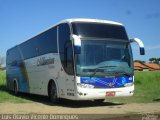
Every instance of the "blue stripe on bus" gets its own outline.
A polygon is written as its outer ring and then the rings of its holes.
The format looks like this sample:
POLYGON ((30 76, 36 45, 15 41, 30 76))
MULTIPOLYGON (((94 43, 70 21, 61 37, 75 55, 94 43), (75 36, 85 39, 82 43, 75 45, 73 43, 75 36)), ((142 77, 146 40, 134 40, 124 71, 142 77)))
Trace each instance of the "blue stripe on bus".
POLYGON ((125 77, 110 78, 101 78, 91 77, 93 78, 89 77, 81 77, 80 79, 81 83, 94 85, 96 89, 97 88, 115 88, 124 87, 125 84, 129 83, 133 83, 133 77, 129 77, 125 76, 125 77))

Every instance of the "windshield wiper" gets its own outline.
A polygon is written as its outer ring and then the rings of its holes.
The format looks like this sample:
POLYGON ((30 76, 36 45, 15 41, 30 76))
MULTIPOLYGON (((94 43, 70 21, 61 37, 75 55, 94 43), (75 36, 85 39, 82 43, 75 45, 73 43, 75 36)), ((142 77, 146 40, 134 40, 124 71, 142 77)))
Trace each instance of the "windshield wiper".
POLYGON ((126 76, 130 77, 132 75, 126 72, 117 72, 119 73, 116 72, 115 76, 117 77, 122 76, 126 76))
POLYGON ((102 67, 97 67, 93 73, 90 77, 90 78, 94 77, 97 72, 98 69, 105 68, 106 68, 110 67, 108 68, 113 67, 118 67, 116 66, 100 66, 102 67))

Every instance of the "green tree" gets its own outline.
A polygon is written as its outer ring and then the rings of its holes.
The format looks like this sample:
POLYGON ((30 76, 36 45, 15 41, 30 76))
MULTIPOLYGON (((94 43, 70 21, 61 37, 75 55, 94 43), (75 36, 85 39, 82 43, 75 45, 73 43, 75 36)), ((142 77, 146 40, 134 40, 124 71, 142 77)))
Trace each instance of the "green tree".
POLYGON ((148 60, 152 63, 154 63, 159 64, 160 62, 160 58, 151 58, 148 60))
POLYGON ((160 58, 158 58, 158 62, 160 65, 160 58))
POLYGON ((146 61, 136 60, 134 60, 134 62, 138 62, 144 64, 142 63, 146 63, 146 61))
POLYGON ((153 63, 154 59, 155 58, 149 58, 150 63, 153 63))

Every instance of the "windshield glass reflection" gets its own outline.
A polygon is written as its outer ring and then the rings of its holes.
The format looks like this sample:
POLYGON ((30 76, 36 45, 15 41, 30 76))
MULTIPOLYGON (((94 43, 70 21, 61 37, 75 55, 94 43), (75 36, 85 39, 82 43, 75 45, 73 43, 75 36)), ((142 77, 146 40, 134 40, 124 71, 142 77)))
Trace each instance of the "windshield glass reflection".
POLYGON ((76 55, 76 64, 77 74, 81 76, 88 76, 92 77, 97 76, 123 76, 125 75, 130 76, 133 74, 132 63, 131 50, 130 46, 128 42, 111 40, 82 40, 81 45, 81 53, 76 55))

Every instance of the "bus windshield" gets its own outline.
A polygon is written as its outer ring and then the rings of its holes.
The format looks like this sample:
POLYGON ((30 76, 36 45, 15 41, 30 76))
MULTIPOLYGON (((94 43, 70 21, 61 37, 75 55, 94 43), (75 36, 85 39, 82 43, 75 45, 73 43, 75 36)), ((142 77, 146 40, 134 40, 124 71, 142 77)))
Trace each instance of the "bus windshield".
POLYGON ((77 75, 80 76, 100 77, 109 76, 123 76, 128 75, 126 76, 131 76, 133 75, 132 56, 131 48, 129 42, 125 41, 119 41, 111 39, 102 39, 82 39, 81 42, 81 52, 80 54, 76 54, 76 65, 77 75))

